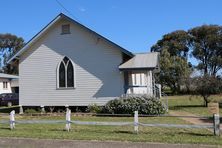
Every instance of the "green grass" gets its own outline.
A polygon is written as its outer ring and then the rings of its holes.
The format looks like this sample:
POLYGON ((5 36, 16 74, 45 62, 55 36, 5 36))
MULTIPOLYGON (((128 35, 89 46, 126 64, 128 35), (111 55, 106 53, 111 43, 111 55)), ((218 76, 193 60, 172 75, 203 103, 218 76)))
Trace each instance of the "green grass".
MULTIPOLYGON (((205 116, 212 116, 212 113, 209 112, 208 108, 204 106, 204 102, 202 98, 198 96, 182 95, 184 96, 169 96, 169 109, 171 110, 184 111, 189 112, 196 115, 205 116)), ((212 96, 213 100, 221 101, 222 100, 222 96, 218 95, 214 95, 216 96, 212 96)), ((222 110, 220 107, 220 114, 222 114, 222 110)))
MULTIPOLYGON (((213 136, 213 133, 207 130, 201 129, 189 129, 173 128, 169 128, 139 127, 139 134, 135 134, 133 131, 133 126, 86 126, 72 125, 72 129, 70 132, 64 131, 65 124, 17 124, 15 130, 9 130, 9 125, 4 124, 0 124, 0 137, 21 137, 30 138, 53 139, 64 139, 87 140, 107 140, 122 141, 145 142, 153 142, 176 143, 180 143, 211 144, 222 145, 222 138, 213 136)), ((164 123, 185 124, 189 124, 182 120, 177 118, 161 117, 150 117, 148 118, 142 117, 139 118, 140 122, 147 123, 164 123)), ((86 117, 72 117, 73 120, 88 121, 133 121, 133 118, 129 117, 86 117)), ((33 117, 17 116, 16 120, 28 120, 32 119, 35 120, 39 119, 58 120, 64 120, 64 117, 33 117)), ((7 117, 2 116, 1 119, 6 119, 7 117)))
MULTIPOLYGON (((103 141, 107 140, 120 141, 147 142, 175 143, 184 143, 201 144, 222 145, 222 137, 218 137, 214 136, 212 132, 208 130, 204 129, 194 129, 172 128, 139 127, 139 134, 135 134, 133 131, 133 126, 100 126, 88 125, 90 126, 82 125, 72 125, 72 129, 70 132, 64 131, 65 124, 16 124, 16 130, 9 130, 9 125, 5 124, 0 124, 0 137, 19 137, 30 138, 53 139, 62 139, 85 140, 99 140, 103 141)), ((169 104, 170 110, 179 111, 186 111, 198 115, 211 116, 206 107, 203 107, 204 102, 200 97, 180 96, 169 96, 169 104)), ((179 118, 171 117, 140 117, 139 121, 143 123, 156 123, 187 124, 191 124, 179 118)), ((117 121, 128 122, 133 121, 133 117, 106 117, 84 116, 77 117, 72 115, 72 120, 87 121, 117 121)), ((16 120, 64 120, 65 116, 64 117, 60 116, 22 116, 16 115, 16 120)), ((0 115, 0 120, 8 120, 9 117, 7 116, 0 115)), ((220 100, 222 96, 213 96, 215 99, 220 100)))

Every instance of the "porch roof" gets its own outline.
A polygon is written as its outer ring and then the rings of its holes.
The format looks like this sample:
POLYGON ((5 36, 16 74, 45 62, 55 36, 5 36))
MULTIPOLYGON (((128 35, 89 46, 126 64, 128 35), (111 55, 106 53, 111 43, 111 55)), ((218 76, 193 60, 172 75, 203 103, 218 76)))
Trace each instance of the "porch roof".
POLYGON ((14 79, 18 79, 19 77, 20 76, 13 75, 2 73, 0 73, 0 78, 14 79))
POLYGON ((143 53, 135 54, 135 56, 126 62, 120 65, 119 68, 121 70, 137 70, 144 69, 142 70, 147 69, 159 69, 159 53, 157 52, 152 52, 150 53, 143 53))

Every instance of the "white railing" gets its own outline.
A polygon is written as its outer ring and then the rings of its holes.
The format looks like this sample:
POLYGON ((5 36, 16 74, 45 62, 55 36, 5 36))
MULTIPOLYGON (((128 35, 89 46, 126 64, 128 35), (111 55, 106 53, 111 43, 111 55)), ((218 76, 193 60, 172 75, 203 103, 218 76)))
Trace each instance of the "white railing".
MULTIPOLYGON (((213 124, 203 125, 199 125, 179 124, 169 124, 149 123, 145 123, 139 122, 139 116, 138 111, 135 111, 134 114, 134 121, 130 122, 105 122, 85 121, 72 121, 71 118, 71 110, 69 109, 67 109, 66 114, 66 120, 21 120, 15 121, 15 112, 14 110, 10 112, 10 116, 9 120, 10 128, 12 131, 15 127, 15 124, 52 124, 65 123, 65 127, 66 131, 70 131, 71 127, 71 124, 84 125, 94 125, 105 126, 103 125, 110 126, 134 126, 134 132, 137 133, 139 132, 139 126, 152 127, 158 127, 173 128, 171 127, 178 128, 202 128, 213 129, 214 131, 214 135, 220 136, 220 118, 218 114, 214 114, 213 119, 213 124)), ((209 117, 188 116, 174 116, 164 115, 160 115, 156 117, 173 117, 190 118, 194 118, 209 119, 209 117)), ((8 121, 0 121, 1 124, 6 123, 8 123, 8 121)), ((144 115, 147 117, 154 117, 154 115, 144 115)))

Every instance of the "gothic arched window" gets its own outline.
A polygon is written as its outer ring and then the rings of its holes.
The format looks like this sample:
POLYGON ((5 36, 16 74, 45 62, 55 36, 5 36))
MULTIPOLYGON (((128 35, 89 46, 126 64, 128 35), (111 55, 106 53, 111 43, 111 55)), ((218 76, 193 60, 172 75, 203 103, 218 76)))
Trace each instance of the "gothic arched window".
POLYGON ((75 74, 74 76, 74 67, 73 63, 68 57, 64 57, 63 59, 58 66, 57 73, 57 78, 58 84, 57 82, 58 88, 73 88, 75 87, 74 78, 75 74))

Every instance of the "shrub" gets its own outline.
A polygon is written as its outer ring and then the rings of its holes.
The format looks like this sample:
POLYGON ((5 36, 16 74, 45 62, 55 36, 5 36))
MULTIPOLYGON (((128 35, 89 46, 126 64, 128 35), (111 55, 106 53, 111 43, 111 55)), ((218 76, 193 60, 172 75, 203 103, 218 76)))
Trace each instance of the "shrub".
POLYGON ((96 113, 100 113, 102 108, 100 108, 102 107, 97 105, 97 104, 92 104, 88 106, 86 110, 88 112, 96 113))
MULTIPOLYGON (((66 112, 65 109, 59 109, 58 108, 57 113, 65 113, 66 112)), ((51 113, 53 113, 52 111, 51 113)))
POLYGON ((135 112, 133 111, 138 111, 140 115, 141 114, 156 115, 165 113, 166 109, 160 100, 156 98, 143 95, 145 96, 136 96, 120 97, 120 98, 109 101, 101 110, 102 113, 121 114, 132 114, 135 112))
POLYGON ((10 107, 0 107, 0 113, 9 113, 14 110, 15 110, 16 113, 19 113, 19 106, 12 106, 10 107))
POLYGON ((37 111, 34 109, 27 109, 26 108, 25 113, 30 114, 32 114, 39 113, 39 111, 37 111))

